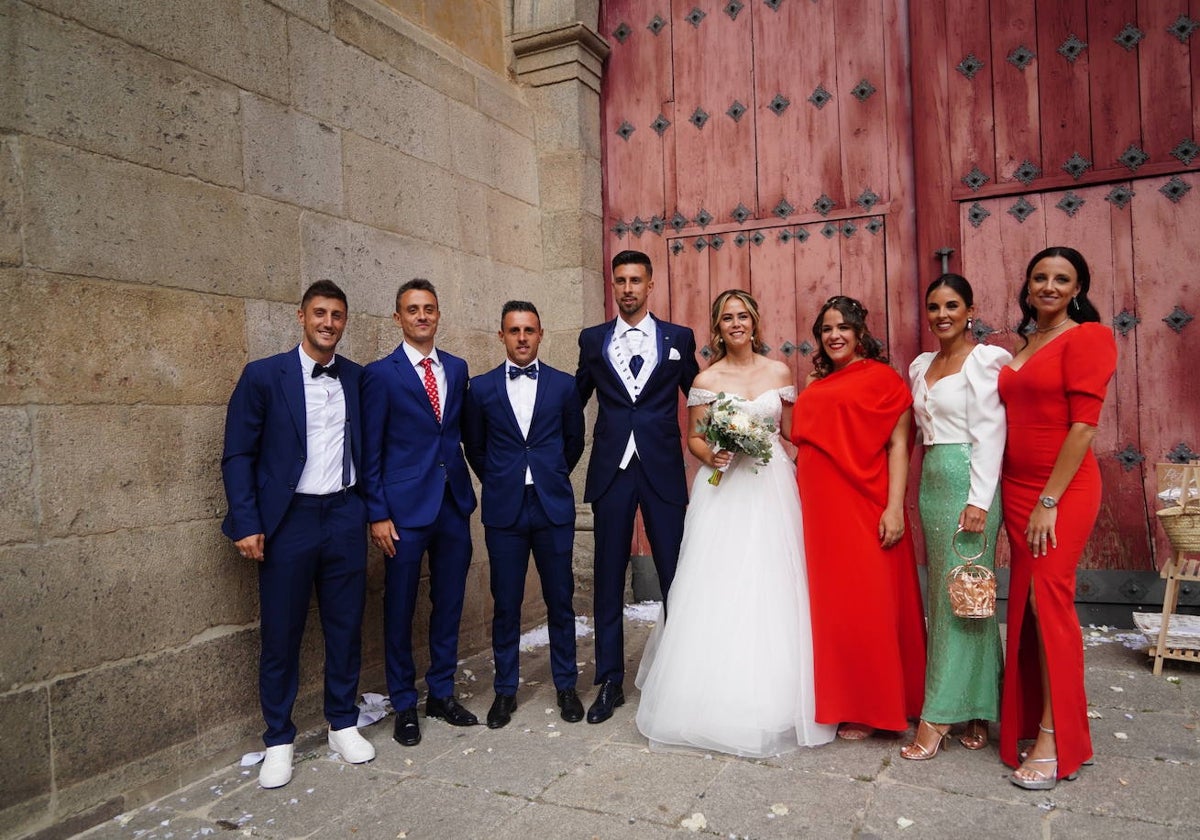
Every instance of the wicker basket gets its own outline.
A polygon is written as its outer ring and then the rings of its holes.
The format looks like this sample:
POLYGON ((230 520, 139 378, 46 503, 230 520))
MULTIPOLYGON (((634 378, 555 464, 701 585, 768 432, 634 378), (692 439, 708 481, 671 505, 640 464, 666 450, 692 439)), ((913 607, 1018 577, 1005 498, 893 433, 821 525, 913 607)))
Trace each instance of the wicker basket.
POLYGON ((995 615, 996 591, 996 580, 992 569, 973 563, 987 551, 987 535, 982 533, 983 543, 979 553, 969 556, 964 556, 958 546, 958 537, 964 532, 960 525, 952 538, 951 547, 964 563, 953 568, 946 574, 946 583, 951 609, 955 616, 962 618, 989 618, 995 615))
MULTIPOLYGON (((1189 553, 1200 552, 1200 462, 1193 461, 1185 464, 1169 467, 1171 474, 1171 485, 1178 481, 1177 496, 1178 503, 1155 512, 1175 551, 1189 553)), ((1175 492, 1176 487, 1171 487, 1171 492, 1175 492)))
POLYGON ((1200 552, 1200 507, 1189 503, 1182 506, 1177 506, 1156 511, 1157 516, 1175 551, 1182 552, 1200 552))

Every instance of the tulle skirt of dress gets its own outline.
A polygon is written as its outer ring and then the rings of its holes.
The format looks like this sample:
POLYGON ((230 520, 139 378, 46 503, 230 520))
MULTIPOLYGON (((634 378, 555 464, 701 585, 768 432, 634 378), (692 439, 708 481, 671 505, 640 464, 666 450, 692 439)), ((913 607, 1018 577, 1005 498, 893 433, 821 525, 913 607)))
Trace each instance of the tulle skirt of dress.
POLYGON ((691 747, 749 757, 768 756, 832 741, 837 727, 815 724, 811 636, 800 508, 792 464, 777 442, 770 463, 756 468, 749 458, 738 456, 717 487, 707 483, 712 470, 702 467, 694 481, 677 570, 670 594, 668 620, 656 624, 647 643, 636 680, 642 694, 635 722, 654 748, 691 747))

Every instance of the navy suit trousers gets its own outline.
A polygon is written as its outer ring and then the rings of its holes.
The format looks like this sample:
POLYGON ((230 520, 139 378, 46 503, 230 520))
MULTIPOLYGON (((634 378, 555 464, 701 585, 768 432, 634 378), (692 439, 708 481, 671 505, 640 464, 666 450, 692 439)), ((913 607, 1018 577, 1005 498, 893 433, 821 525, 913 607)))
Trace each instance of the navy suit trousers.
POLYGON ((556 689, 563 690, 576 687, 578 673, 576 657, 575 618, 573 606, 574 583, 572 565, 574 529, 573 524, 555 525, 549 521, 532 485, 526 485, 522 507, 516 523, 509 527, 485 527, 485 537, 490 563, 490 583, 494 604, 492 640, 495 663, 494 689, 497 694, 513 695, 517 692, 519 671, 518 654, 522 606, 529 555, 532 550, 547 610, 552 674, 556 689))
POLYGON ((364 500, 353 492, 320 497, 295 495, 279 526, 265 544, 264 559, 258 566, 261 616, 260 698, 267 727, 263 739, 267 747, 293 743, 297 731, 290 715, 298 692, 301 642, 314 585, 325 642, 324 713, 333 730, 357 725, 358 711, 356 704, 361 658, 361 630, 365 598, 367 557, 366 514, 364 500))
POLYGON ((459 628, 464 602, 466 580, 472 553, 468 514, 460 512, 447 483, 440 509, 433 523, 421 528, 397 528, 396 555, 385 560, 385 654, 387 683, 392 705, 398 711, 415 708, 418 697, 415 685, 416 672, 412 643, 412 628, 418 591, 422 556, 429 553, 429 593, 431 608, 429 635, 430 664, 425 676, 430 697, 445 698, 454 694, 454 679, 457 669, 459 628))
POLYGON ((624 677, 623 614, 626 573, 630 557, 636 511, 640 506, 663 597, 665 603, 675 574, 687 507, 664 502, 652 487, 652 479, 646 472, 639 458, 635 455, 625 470, 619 470, 604 494, 593 502, 595 551, 594 564, 594 593, 596 670, 595 684, 610 681, 621 683, 624 677))

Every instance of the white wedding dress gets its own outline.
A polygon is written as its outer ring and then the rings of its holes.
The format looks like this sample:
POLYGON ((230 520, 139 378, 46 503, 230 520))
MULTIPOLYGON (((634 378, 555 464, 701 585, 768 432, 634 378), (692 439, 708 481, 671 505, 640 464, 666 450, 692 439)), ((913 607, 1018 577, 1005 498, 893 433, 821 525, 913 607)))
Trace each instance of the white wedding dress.
MULTIPOLYGON (((737 456, 717 487, 707 483, 712 471, 702 467, 693 483, 676 576, 671 587, 667 620, 658 622, 647 643, 635 683, 642 691, 635 722, 654 748, 688 747, 758 758, 831 741, 837 727, 815 724, 811 633, 800 507, 793 465, 775 435, 770 463, 759 467, 746 455, 737 456)), ((794 387, 767 391, 752 401, 734 396, 748 413, 780 422, 783 401, 795 401, 794 387)), ((717 394, 693 387, 687 405, 704 405, 716 400, 717 394)))

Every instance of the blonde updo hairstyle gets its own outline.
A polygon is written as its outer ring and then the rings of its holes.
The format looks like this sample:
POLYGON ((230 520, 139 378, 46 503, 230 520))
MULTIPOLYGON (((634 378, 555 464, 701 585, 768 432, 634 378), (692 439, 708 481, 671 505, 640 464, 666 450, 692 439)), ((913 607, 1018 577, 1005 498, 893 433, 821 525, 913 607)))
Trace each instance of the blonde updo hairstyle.
POLYGON ((757 301, 746 291, 739 289, 729 289, 720 293, 714 301, 711 309, 709 349, 713 352, 709 364, 717 362, 727 355, 724 341, 720 333, 720 322, 724 308, 730 300, 737 299, 743 304, 750 315, 752 322, 751 346, 754 353, 762 353, 764 346, 761 336, 759 307, 757 301))

